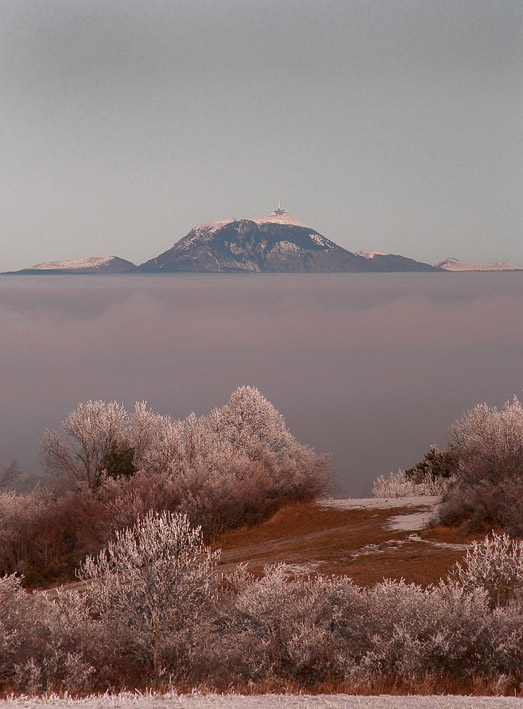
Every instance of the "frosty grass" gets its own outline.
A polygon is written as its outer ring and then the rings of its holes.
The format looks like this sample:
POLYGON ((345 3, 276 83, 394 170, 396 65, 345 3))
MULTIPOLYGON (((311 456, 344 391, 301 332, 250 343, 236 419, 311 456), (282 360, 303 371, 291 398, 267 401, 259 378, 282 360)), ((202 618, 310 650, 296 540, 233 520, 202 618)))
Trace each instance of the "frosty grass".
POLYGON ((234 694, 221 695, 213 694, 202 695, 197 693, 182 695, 170 693, 162 695, 121 693, 116 695, 95 695, 78 700, 53 696, 39 698, 21 697, 0 701, 1 709, 34 709, 49 707, 83 709, 215 709, 223 707, 227 709, 295 709, 414 709, 420 707, 424 709, 514 709, 523 707, 523 699, 508 697, 446 696, 388 696, 318 695, 269 695, 245 696, 234 694))

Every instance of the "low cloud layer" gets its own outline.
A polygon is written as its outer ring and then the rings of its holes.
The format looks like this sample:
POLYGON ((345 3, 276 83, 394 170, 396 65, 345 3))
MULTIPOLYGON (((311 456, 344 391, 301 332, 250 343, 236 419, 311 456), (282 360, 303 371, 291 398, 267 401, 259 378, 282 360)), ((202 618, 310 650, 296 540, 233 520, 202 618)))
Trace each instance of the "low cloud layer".
POLYGON ((0 375, 2 383, 2 425, 0 431, 0 466, 16 458, 25 470, 38 472, 38 443, 46 426, 53 428, 80 401, 97 398, 122 401, 129 407, 144 398, 155 411, 183 418, 191 411, 202 414, 225 402, 237 385, 256 385, 284 415, 293 434, 322 452, 333 451, 337 493, 356 496, 369 493, 372 478, 415 463, 432 443, 445 444, 450 423, 479 401, 499 405, 523 387, 523 274, 509 274, 469 274, 203 275, 92 277, 3 277, 0 281, 0 375))

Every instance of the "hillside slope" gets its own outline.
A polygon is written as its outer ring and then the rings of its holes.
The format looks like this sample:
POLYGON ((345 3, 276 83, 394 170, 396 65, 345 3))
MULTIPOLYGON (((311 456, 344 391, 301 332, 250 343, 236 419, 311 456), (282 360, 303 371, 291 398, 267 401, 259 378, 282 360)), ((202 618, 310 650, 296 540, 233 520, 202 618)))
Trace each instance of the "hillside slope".
POLYGON ((428 528, 429 521, 439 501, 437 497, 321 501, 317 503, 298 504, 285 507, 263 524, 228 533, 214 545, 222 550, 221 563, 225 570, 232 570, 238 563, 247 563, 249 571, 260 576, 266 564, 282 562, 289 564, 295 573, 314 573, 343 576, 348 574, 357 584, 369 586, 386 578, 402 579, 425 586, 443 579, 455 562, 464 558, 467 540, 461 540, 457 532, 443 527, 428 528))

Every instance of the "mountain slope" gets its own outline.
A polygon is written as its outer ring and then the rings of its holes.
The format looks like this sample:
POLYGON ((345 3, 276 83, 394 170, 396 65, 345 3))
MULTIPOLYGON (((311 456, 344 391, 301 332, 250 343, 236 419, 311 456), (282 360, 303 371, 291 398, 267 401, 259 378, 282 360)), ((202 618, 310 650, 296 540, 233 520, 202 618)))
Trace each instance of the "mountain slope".
POLYGON ((438 268, 407 259, 408 266, 389 255, 371 259, 351 252, 341 247, 285 212, 279 208, 270 214, 259 219, 224 220, 203 224, 193 229, 170 249, 138 267, 140 272, 358 272, 408 270, 434 271, 438 268))
POLYGON ((372 262, 372 271, 388 272, 426 271, 440 271, 440 266, 432 267, 422 262, 419 262, 413 259, 396 254, 389 254, 382 252, 368 249, 356 252, 356 254, 365 258, 372 262))

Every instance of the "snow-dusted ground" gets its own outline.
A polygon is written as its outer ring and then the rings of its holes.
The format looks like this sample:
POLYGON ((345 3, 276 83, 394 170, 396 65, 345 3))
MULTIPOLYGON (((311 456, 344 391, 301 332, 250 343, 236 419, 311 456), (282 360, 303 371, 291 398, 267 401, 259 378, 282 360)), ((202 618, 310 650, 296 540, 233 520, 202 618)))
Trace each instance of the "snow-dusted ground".
POLYGON ((416 531, 426 528, 434 515, 435 509, 441 501, 441 496, 418 496, 416 497, 384 498, 368 498, 326 499, 319 502, 321 506, 344 510, 357 509, 389 509, 409 507, 425 507, 424 511, 394 516, 389 519, 386 525, 389 529, 396 531, 416 531))
POLYGON ((231 694, 225 695, 207 694, 177 695, 173 694, 161 695, 125 694, 94 696, 79 700, 61 699, 51 697, 41 699, 25 697, 0 701, 0 708, 11 709, 50 707, 84 709, 215 709, 223 707, 227 709, 309 709, 414 709, 420 707, 424 709, 512 709, 523 707, 523 699, 507 697, 423 696, 399 696, 317 695, 269 695, 247 696, 231 694))
POLYGON ((283 210, 275 210, 269 214, 260 218, 255 218, 250 221, 252 221, 259 225, 270 223, 304 227, 309 228, 305 224, 295 218, 283 210))
POLYGON ((426 512, 419 512, 407 515, 400 515, 390 518, 386 524, 387 528, 396 531, 413 531, 425 529, 429 524, 434 515, 433 511, 428 511, 426 512))
POLYGON ((388 509, 405 507, 410 506, 415 507, 424 506, 432 508, 438 505, 441 501, 441 496, 428 496, 405 497, 393 498, 353 498, 339 499, 327 498, 319 501, 319 505, 343 510, 358 509, 388 509))

